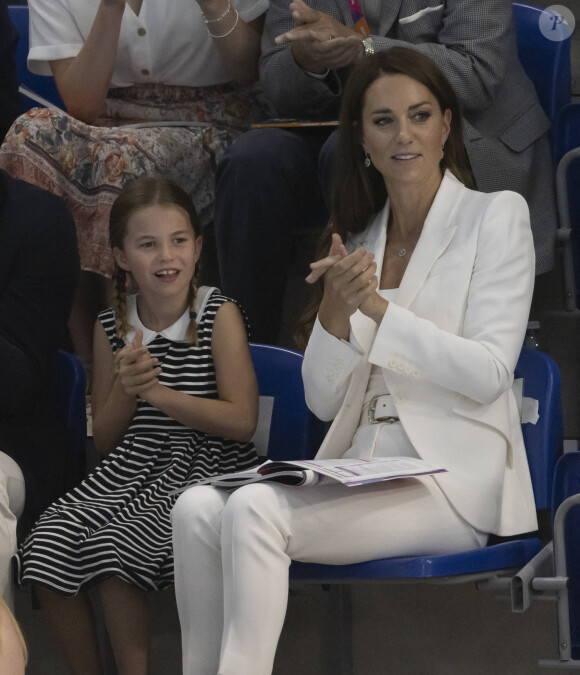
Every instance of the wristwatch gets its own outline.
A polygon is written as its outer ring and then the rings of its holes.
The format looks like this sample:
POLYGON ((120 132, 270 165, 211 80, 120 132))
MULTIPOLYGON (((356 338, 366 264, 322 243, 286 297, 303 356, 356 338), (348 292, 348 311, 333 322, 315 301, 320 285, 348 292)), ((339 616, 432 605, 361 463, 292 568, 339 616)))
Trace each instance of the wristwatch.
POLYGON ((373 55, 375 53, 373 37, 372 36, 368 36, 362 40, 364 51, 365 56, 373 55))

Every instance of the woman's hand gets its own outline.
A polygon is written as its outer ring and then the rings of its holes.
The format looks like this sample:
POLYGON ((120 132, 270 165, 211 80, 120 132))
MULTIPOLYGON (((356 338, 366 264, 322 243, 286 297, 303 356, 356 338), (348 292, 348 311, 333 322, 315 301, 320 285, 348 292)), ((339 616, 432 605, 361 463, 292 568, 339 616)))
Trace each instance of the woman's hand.
POLYGON ((147 348, 142 343, 143 335, 142 331, 138 330, 132 342, 124 346, 117 354, 115 358, 115 365, 118 372, 119 381, 125 393, 129 396, 138 396, 159 382, 157 377, 161 371, 156 358, 152 358, 147 348))
POLYGON ((339 338, 347 339, 350 331, 350 316, 374 294, 378 286, 378 280, 376 276, 376 264, 374 260, 374 254, 361 248, 348 255, 339 235, 333 234, 331 248, 327 257, 311 265, 313 272, 309 275, 308 280, 315 280, 324 274, 324 293, 319 309, 319 320, 327 332, 339 338))
POLYGON ((332 236, 331 246, 327 257, 315 262, 311 263, 310 267, 312 271, 305 279, 306 282, 312 284, 316 282, 328 269, 342 258, 347 256, 348 253, 339 235, 335 233, 332 236))

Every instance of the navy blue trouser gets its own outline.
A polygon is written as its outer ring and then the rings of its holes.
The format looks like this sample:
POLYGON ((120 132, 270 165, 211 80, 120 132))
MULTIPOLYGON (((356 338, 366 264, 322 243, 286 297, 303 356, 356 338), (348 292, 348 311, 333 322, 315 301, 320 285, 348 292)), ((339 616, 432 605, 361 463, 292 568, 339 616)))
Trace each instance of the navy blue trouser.
MULTIPOLYGON (((237 138, 217 167, 214 223, 222 289, 224 293, 239 300, 249 317, 252 341, 276 344, 280 328, 287 271, 296 249, 327 224, 328 212, 323 194, 330 194, 336 133, 329 135, 328 128, 295 130, 269 128, 252 130, 237 138)), ((304 276, 310 271, 305 267, 304 276)))

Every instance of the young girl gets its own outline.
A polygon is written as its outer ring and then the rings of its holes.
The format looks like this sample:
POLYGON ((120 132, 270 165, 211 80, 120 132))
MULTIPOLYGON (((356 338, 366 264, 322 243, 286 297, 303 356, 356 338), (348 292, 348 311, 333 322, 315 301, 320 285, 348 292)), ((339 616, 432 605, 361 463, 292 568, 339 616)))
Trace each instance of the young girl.
POLYGON ((115 202, 110 217, 110 240, 116 263, 113 307, 100 314, 95 329, 93 404, 95 445, 106 459, 82 484, 50 507, 42 516, 16 556, 19 584, 33 583, 74 673, 100 673, 98 650, 89 606, 83 592, 89 585, 98 584, 106 623, 120 675, 147 673, 148 619, 145 591, 161 589, 173 583, 173 558, 169 515, 176 498, 172 491, 199 478, 252 466, 258 460, 251 440, 257 420, 258 397, 244 323, 239 308, 213 288, 196 288, 197 264, 201 249, 198 220, 190 198, 172 182, 157 178, 141 178, 129 184, 115 202), (137 295, 126 295, 126 286, 137 288, 137 295))

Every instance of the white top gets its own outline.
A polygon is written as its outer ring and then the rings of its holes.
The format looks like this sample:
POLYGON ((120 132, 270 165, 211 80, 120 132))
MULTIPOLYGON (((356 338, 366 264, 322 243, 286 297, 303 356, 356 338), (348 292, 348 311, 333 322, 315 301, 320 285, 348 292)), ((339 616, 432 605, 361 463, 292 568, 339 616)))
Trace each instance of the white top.
MULTIPOLYGON (((221 84, 232 81, 222 64, 212 39, 208 36, 199 5, 193 0, 144 0, 138 17, 127 4, 122 21, 117 56, 117 64, 113 73, 111 87, 121 87, 150 83, 198 87, 221 84)), ((28 67, 31 72, 42 75, 51 75, 49 61, 74 57, 79 53, 91 29, 99 4, 99 0, 29 0, 30 20, 30 48, 28 56, 28 67)), ((231 0, 231 4, 239 11, 241 21, 250 22, 268 10, 268 0, 231 0)))

